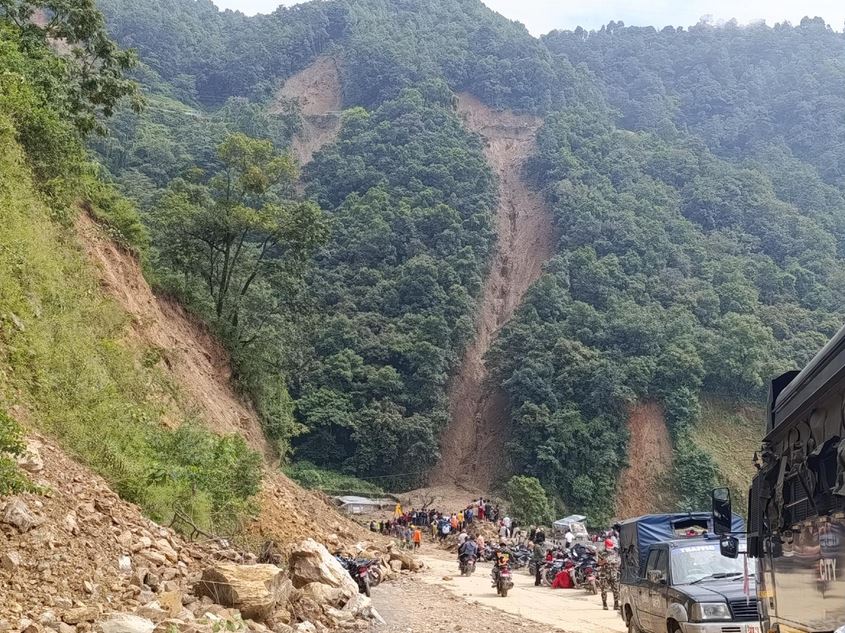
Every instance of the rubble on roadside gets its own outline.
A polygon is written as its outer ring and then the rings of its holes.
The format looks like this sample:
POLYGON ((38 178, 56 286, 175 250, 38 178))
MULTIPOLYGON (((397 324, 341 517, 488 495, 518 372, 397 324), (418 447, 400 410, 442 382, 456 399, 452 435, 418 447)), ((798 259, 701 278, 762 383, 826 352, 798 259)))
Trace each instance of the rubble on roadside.
MULTIPOLYGON (((0 585, 3 589, 0 605, 0 630, 26 633, 210 633, 228 632, 289 633, 293 631, 362 630, 381 618, 368 598, 359 593, 355 582, 325 546, 311 539, 285 546, 288 567, 258 562, 256 555, 240 551, 221 539, 196 544, 182 539, 173 529, 161 526, 143 517, 137 507, 120 499, 105 482, 45 440, 28 445, 27 461, 32 477, 44 493, 16 495, 0 502, 0 538, 5 544, 0 560, 0 585)), ((358 543, 354 555, 377 559, 384 580, 421 569, 421 565, 411 554, 389 547, 384 551, 358 543)), ((327 539, 333 552, 350 547, 334 539, 327 539)))

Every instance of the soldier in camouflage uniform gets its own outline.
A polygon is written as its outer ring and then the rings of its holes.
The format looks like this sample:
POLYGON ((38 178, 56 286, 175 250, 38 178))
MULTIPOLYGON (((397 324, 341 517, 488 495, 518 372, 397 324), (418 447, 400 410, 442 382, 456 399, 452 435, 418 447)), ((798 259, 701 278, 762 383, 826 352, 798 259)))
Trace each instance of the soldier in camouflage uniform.
POLYGON ((619 588, 620 569, 621 561, 614 542, 609 539, 605 542, 605 547, 604 551, 599 553, 597 562, 598 572, 597 578, 603 606, 604 610, 608 610, 607 599, 607 595, 608 591, 612 592, 614 601, 613 606, 614 610, 618 610, 619 606, 618 600, 619 588))

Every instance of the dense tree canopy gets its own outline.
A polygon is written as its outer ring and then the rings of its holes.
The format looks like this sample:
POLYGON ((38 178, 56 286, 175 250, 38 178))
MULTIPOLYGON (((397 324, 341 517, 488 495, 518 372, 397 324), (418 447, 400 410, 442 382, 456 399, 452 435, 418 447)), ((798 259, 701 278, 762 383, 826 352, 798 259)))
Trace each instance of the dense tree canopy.
POLYGON ((418 480, 437 454, 437 436, 446 419, 444 389, 461 351, 473 333, 473 315, 492 238, 493 182, 477 139, 465 133, 449 105, 449 90, 434 82, 404 93, 370 113, 360 108, 347 111, 338 143, 323 151, 306 170, 310 189, 324 207, 331 210, 333 233, 328 246, 320 255, 310 284, 324 318, 314 327, 312 360, 296 387, 300 420, 312 431, 299 446, 298 454, 314 462, 366 475, 412 474, 399 482, 418 480))
POLYGON ((302 283, 277 295, 298 298, 283 317, 285 335, 259 350, 263 364, 288 381, 272 398, 303 434, 295 441, 296 453, 315 464, 402 485, 414 484, 436 458, 438 433, 446 421, 445 387, 473 330, 473 317, 493 243, 491 216, 496 188, 477 139, 464 131, 453 109, 454 93, 468 90, 489 105, 534 112, 545 117, 528 173, 552 206, 559 238, 554 258, 490 353, 489 366, 511 401, 510 469, 539 479, 553 501, 601 520, 612 515, 617 472, 626 463, 627 413, 633 403, 647 398, 662 403, 675 441, 679 505, 696 506, 718 471, 691 439, 702 393, 739 401, 760 400, 773 373, 804 363, 839 325, 845 304, 845 98, 842 59, 845 36, 810 18, 795 26, 697 25, 688 29, 629 28, 616 21, 597 31, 555 31, 538 40, 474 0, 325 0, 251 18, 191 0, 132 0, 102 0, 111 30, 123 45, 138 46, 142 63, 136 74, 150 90, 150 109, 140 120, 124 110, 95 148, 118 183, 147 209, 177 208, 193 191, 221 166, 215 148, 232 133, 244 133, 284 151, 299 123, 296 109, 268 115, 265 98, 280 82, 324 52, 336 56, 342 73, 344 110, 339 140, 318 153, 302 175, 306 193, 330 218, 330 236, 302 283))

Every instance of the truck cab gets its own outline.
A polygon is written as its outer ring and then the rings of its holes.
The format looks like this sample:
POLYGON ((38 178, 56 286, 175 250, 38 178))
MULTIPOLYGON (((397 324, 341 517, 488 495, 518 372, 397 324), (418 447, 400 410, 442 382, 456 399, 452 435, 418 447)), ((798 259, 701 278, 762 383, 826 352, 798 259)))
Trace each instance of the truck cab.
POLYGON ((622 613, 630 633, 760 633, 756 596, 753 587, 746 586, 746 572, 741 560, 721 557, 718 538, 696 537, 657 543, 649 546, 642 576, 633 582, 627 581, 620 586, 622 613))

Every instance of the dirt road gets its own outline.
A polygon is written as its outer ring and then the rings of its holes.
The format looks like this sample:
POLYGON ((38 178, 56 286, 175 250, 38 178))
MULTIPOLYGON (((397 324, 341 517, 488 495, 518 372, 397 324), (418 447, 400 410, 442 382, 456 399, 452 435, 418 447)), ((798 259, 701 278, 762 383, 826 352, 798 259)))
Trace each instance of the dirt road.
POLYGON ((523 569, 514 574, 515 586, 506 598, 499 598, 490 584, 490 564, 480 563, 475 574, 470 577, 462 577, 457 573, 456 564, 450 553, 427 548, 421 558, 428 567, 423 573, 399 583, 388 583, 374 591, 374 604, 388 623, 375 630, 387 633, 415 631, 456 630, 455 623, 465 630, 479 630, 477 623, 483 620, 486 633, 512 632, 515 625, 526 631, 542 630, 547 633, 550 627, 570 633, 622 633, 625 628, 619 615, 612 610, 603 611, 599 597, 577 590, 553 590, 548 587, 534 587, 532 578, 523 569))

